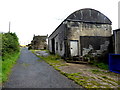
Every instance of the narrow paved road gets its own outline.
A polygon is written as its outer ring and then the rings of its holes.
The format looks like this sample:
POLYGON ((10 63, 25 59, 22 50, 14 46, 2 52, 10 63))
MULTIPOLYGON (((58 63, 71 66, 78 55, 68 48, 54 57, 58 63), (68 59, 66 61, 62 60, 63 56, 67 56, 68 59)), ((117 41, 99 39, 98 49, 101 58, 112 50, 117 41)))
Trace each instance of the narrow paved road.
POLYGON ((62 75, 52 67, 43 61, 42 59, 40 62, 38 57, 37 57, 26 48, 22 48, 20 57, 18 61, 17 62, 17 63, 12 70, 12 72, 9 78, 8 83, 7 81, 4 85, 5 88, 80 88, 82 87, 76 84, 72 81, 68 79, 64 76, 62 75))

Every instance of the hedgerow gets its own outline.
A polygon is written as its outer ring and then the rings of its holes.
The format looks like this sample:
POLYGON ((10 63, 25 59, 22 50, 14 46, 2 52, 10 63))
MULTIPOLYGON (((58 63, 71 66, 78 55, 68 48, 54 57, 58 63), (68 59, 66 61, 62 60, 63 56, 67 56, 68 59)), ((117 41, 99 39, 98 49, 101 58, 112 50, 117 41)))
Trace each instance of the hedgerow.
POLYGON ((10 75, 11 69, 15 63, 18 58, 19 54, 20 54, 20 50, 18 38, 16 34, 15 33, 11 33, 7 32, 9 33, 0 33, 0 56, 2 56, 2 61, 1 59, 2 66, 1 64, 2 68, 1 72, 2 71, 1 73, 0 71, 0 75, 2 72, 2 77, 1 76, 0 79, 2 78, 2 81, 0 81, 0 83, 3 82, 5 82, 8 78, 9 73, 10 75))

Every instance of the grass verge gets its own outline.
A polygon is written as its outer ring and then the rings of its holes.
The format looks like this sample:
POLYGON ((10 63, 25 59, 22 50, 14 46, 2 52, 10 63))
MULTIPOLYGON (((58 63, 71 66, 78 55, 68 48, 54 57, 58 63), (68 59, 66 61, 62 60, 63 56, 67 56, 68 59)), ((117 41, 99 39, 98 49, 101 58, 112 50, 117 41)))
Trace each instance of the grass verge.
POLYGON ((12 68, 16 62, 20 54, 20 52, 15 52, 17 53, 10 54, 6 54, 6 56, 2 58, 4 58, 4 61, 2 61, 2 82, 3 84, 6 80, 7 82, 7 80, 12 68))
POLYGON ((0 56, 0 87, 2 83, 2 56, 0 56))

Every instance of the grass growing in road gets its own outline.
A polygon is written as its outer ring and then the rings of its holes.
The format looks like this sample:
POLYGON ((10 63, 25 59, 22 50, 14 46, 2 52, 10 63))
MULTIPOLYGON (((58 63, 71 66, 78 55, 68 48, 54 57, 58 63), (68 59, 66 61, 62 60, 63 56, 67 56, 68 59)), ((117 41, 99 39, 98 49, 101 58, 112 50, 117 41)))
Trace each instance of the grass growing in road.
MULTIPOLYGON (((58 67, 68 65, 64 63, 67 63, 62 59, 61 58, 59 55, 51 55, 44 57, 45 56, 36 55, 36 53, 34 52, 38 51, 44 51, 40 50, 31 50, 32 54, 33 53, 38 57, 44 60, 50 65, 57 69, 58 71, 58 67)), ((48 52, 50 52, 48 50, 44 50, 45 51, 48 52)), ((41 60, 40 59, 40 61, 41 61, 41 60)))
POLYGON ((46 53, 49 53, 49 50, 31 50, 33 49, 29 50, 33 53, 35 53, 37 51, 46 51, 46 53))
POLYGON ((92 73, 96 74, 99 73, 103 72, 97 69, 92 69, 92 71, 91 69, 92 73))
MULTIPOLYGON (((71 68, 71 69, 77 66, 72 67, 72 66, 70 67, 70 64, 67 63, 62 59, 61 58, 59 55, 53 55, 45 56, 47 57, 36 55, 39 57, 44 60, 50 65, 52 66, 62 74, 64 75, 75 82, 76 83, 86 88, 113 88, 117 87, 117 83, 119 83, 113 79, 115 78, 112 78, 108 75, 110 75, 115 76, 116 74, 111 75, 113 74, 112 73, 107 71, 108 70, 98 68, 94 66, 96 68, 92 68, 88 69, 83 68, 83 71, 80 67, 77 69, 81 69, 80 71, 75 73, 69 72, 70 68, 71 68), (65 67, 66 67, 66 70, 62 69, 65 67)), ((34 50, 31 51, 36 54, 34 50)), ((102 64, 98 65, 100 66, 104 65, 102 64)), ((77 68, 73 69, 74 70, 77 68)))
POLYGON ((68 65, 64 63, 66 62, 62 59, 61 58, 59 55, 50 55, 46 57, 41 56, 37 56, 44 60, 50 65, 57 69, 59 68, 57 67, 68 65))
POLYGON ((2 61, 2 82, 4 82, 8 79, 8 75, 9 75, 13 66, 16 62, 16 61, 18 58, 20 54, 20 52, 17 52, 13 54, 7 54, 5 58, 4 56, 4 61, 2 61))

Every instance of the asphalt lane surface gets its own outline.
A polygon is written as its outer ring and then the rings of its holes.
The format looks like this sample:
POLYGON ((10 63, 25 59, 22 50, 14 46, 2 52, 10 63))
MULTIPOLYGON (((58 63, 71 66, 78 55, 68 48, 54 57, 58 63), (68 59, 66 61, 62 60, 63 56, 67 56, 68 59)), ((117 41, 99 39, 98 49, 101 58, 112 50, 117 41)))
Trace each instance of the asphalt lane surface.
POLYGON ((22 48, 20 57, 15 65, 12 70, 12 72, 10 76, 8 81, 2 86, 5 88, 82 88, 82 87, 76 84, 71 80, 70 80, 66 77, 63 75, 62 75, 51 66, 44 62, 44 60, 39 60, 41 59, 37 57, 26 48, 22 48))

